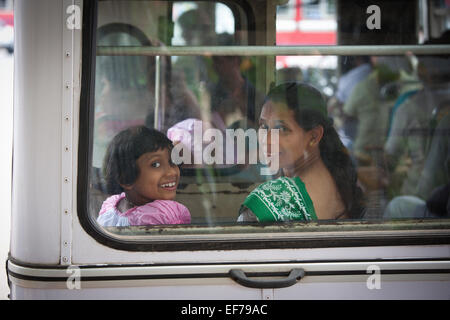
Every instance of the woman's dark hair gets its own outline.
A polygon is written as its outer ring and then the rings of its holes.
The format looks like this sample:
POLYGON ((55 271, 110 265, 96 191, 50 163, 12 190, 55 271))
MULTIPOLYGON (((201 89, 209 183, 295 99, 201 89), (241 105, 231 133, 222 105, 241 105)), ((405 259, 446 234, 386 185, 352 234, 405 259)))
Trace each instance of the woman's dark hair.
POLYGON ((133 184, 140 174, 136 161, 140 156, 148 152, 153 152, 167 148, 170 152, 173 147, 172 141, 165 135, 159 131, 142 126, 135 126, 124 130, 118 133, 109 144, 104 158, 103 167, 103 174, 105 178, 106 188, 107 193, 112 194, 122 193, 123 189, 120 185, 133 184))
POLYGON ((285 103, 290 110, 294 111, 296 121, 301 128, 308 131, 318 126, 322 126, 324 130, 319 146, 321 158, 333 177, 345 206, 346 211, 350 218, 361 218, 363 209, 362 200, 362 191, 357 185, 357 174, 355 168, 348 151, 342 143, 333 125, 332 120, 328 118, 326 102, 321 93, 316 89, 308 84, 296 82, 287 82, 279 85, 270 90, 266 98, 264 103, 268 101, 285 103))

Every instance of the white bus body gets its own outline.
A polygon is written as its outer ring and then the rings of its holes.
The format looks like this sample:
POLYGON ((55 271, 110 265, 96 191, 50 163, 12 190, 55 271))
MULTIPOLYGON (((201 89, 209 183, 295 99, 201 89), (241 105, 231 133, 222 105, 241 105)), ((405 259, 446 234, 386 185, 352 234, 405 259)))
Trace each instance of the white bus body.
POLYGON ((50 0, 28 1, 15 0, 14 4, 15 26, 14 131, 11 246, 7 269, 12 299, 285 299, 450 299, 450 233, 448 229, 402 230, 365 230, 318 232, 249 234, 243 238, 235 234, 214 237, 214 234, 159 236, 145 238, 167 243, 179 241, 214 244, 179 249, 140 249, 137 237, 128 237, 125 241, 133 248, 111 246, 91 236, 80 223, 78 207, 80 112, 83 71, 83 60, 90 58, 82 54, 84 24, 79 24, 86 0, 50 0), (253 282, 253 276, 263 276, 268 283, 254 282, 255 288, 240 284, 230 270, 244 270, 253 282), (295 269, 304 270, 304 277, 291 280, 289 285, 280 284, 295 269), (267 242, 273 237, 277 242, 269 248, 257 247, 262 236, 267 242), (240 240, 251 245, 239 248, 240 240), (303 241, 301 245, 292 245, 294 240, 303 241), (370 241, 358 243, 366 235, 370 241))

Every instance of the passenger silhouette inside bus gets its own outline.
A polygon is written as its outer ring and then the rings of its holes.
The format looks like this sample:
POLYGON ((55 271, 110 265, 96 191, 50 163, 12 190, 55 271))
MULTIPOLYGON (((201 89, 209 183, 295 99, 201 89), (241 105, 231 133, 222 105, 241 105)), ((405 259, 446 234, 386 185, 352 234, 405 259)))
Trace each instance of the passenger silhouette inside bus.
MULTIPOLYGON (((419 176, 417 188, 417 192, 412 194, 399 196, 392 199, 389 203, 384 214, 384 218, 390 219, 395 218, 446 218, 450 217, 450 111, 440 121, 435 129, 429 152, 426 159, 423 170, 419 176)), ((450 107, 450 101, 446 101, 447 106, 450 107)))
POLYGON ((450 60, 442 57, 430 57, 424 56, 419 58, 418 75, 422 85, 421 89, 416 91, 395 110, 392 117, 392 122, 388 138, 384 147, 389 171, 392 177, 398 180, 398 188, 397 195, 410 195, 421 196, 417 188, 429 151, 434 129, 437 121, 448 110, 445 103, 450 94, 450 60))
MULTIPOLYGON (((184 12, 176 19, 175 24, 179 26, 181 30, 181 40, 183 45, 190 46, 211 46, 216 45, 217 37, 214 24, 213 15, 207 12, 207 8, 199 7, 201 8, 191 9, 184 12)), ((188 88, 194 94, 197 99, 203 103, 206 87, 209 81, 211 74, 211 58, 203 56, 180 56, 173 59, 173 70, 175 70, 183 76, 188 88)))
MULTIPOLYGON (((450 60, 448 55, 434 56, 418 56, 417 74, 422 86, 411 92, 393 111, 388 139, 384 147, 389 175, 390 193, 394 196, 386 208, 384 218, 399 218, 442 217, 445 213, 445 203, 447 203, 449 178, 448 173, 448 115, 450 111, 449 97, 450 93, 450 60), (444 197, 440 204, 441 209, 436 209, 435 200, 444 197)), ((426 41, 425 44, 447 44, 450 37, 450 32, 446 31, 438 38, 432 38, 426 41)))
POLYGON ((369 74, 356 84, 343 105, 344 125, 349 120, 356 124, 356 128, 354 138, 351 142, 352 146, 351 153, 353 160, 357 166, 358 182, 361 186, 365 195, 367 203, 366 218, 380 218, 388 199, 388 177, 385 160, 384 147, 388 134, 391 112, 399 96, 413 87, 417 87, 417 81, 414 77, 412 67, 408 57, 397 56, 371 56, 372 68, 369 74))
POLYGON ((360 165, 367 165, 376 163, 379 157, 386 138, 389 115, 391 108, 394 104, 397 97, 397 91, 388 91, 382 92, 382 88, 386 85, 399 81, 403 75, 402 71, 408 68, 408 62, 401 57, 371 57, 373 68, 371 72, 361 79, 361 81, 353 87, 343 106, 343 110, 344 114, 347 119, 355 119, 357 122, 353 148, 352 152, 356 162, 360 165))
MULTIPOLYGON (((282 177, 262 184, 251 193, 243 203, 238 221, 273 221, 354 218, 361 217, 363 208, 360 189, 356 185, 357 178, 355 169, 346 149, 339 138, 327 114, 326 104, 322 94, 312 86, 295 82, 291 82, 278 85, 270 91, 264 103, 260 117, 260 128, 270 130, 279 128, 279 163, 282 177)), ((267 147, 267 153, 271 155, 273 146, 269 143, 267 147)))
MULTIPOLYGON (((181 73, 186 80, 187 86, 195 95, 200 103, 202 114, 201 120, 209 123, 215 128, 222 130, 229 128, 244 128, 255 127, 255 104, 263 100, 257 101, 258 97, 262 100, 262 95, 257 95, 255 88, 246 74, 253 66, 250 59, 237 56, 180 56, 173 60, 173 69, 181 73)), ((181 35, 185 46, 225 46, 242 45, 239 35, 230 30, 219 33, 215 30, 219 30, 214 17, 216 8, 203 4, 182 13, 175 22, 181 28, 181 35)), ((222 14, 228 13, 230 22, 235 19, 229 7, 221 4, 220 9, 222 14)))
MULTIPOLYGON (((247 58, 236 56, 215 56, 212 58, 213 66, 217 80, 210 82, 211 102, 211 121, 214 126, 222 130, 229 128, 240 128, 244 129, 251 128, 256 128, 255 117, 256 105, 261 104, 264 97, 256 89, 254 85, 241 70, 251 68, 251 61, 247 58)), ((217 36, 218 44, 227 46, 236 44, 234 36, 226 33, 222 33, 217 36)))
POLYGON ((159 131, 142 126, 137 126, 122 131, 116 135, 109 145, 105 156, 103 168, 108 194, 114 194, 103 202, 97 221, 103 227, 114 227, 135 225, 188 224, 191 220, 190 212, 185 206, 173 200, 175 198, 180 176, 180 170, 171 160, 172 141, 159 131))
POLYGON ((343 142, 348 149, 352 150, 352 143, 355 139, 357 126, 357 120, 353 117, 346 117, 343 111, 343 107, 346 102, 352 93, 355 86, 369 75, 372 69, 371 61, 369 56, 350 56, 344 58, 343 66, 347 68, 345 73, 339 78, 335 95, 328 102, 328 112, 333 118, 335 126, 338 131, 345 139, 343 142))

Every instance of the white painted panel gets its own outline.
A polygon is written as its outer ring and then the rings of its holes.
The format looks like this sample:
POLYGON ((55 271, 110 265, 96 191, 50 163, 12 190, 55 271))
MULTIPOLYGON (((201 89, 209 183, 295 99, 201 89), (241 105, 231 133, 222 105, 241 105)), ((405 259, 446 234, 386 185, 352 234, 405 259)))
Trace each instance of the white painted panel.
POLYGON ((204 300, 218 299, 223 300, 243 300, 248 299, 255 300, 266 299, 283 300, 325 300, 386 299, 450 299, 450 281, 394 281, 402 277, 401 275, 392 276, 390 281, 382 281, 380 289, 368 289, 365 280, 357 281, 337 281, 335 277, 319 277, 314 281, 301 281, 292 287, 281 289, 260 289, 246 288, 238 285, 230 280, 199 279, 188 281, 174 281, 170 286, 171 280, 166 280, 167 284, 163 284, 160 280, 158 286, 117 287, 111 286, 107 287, 72 289, 49 289, 27 288, 16 285, 12 285, 11 295, 12 299, 130 299, 195 300, 199 299, 204 300))
POLYGON ((15 1, 15 60, 14 125, 13 179, 12 192, 12 226, 11 255, 17 259, 33 263, 55 263, 59 262, 60 220, 60 182, 61 106, 62 80, 61 76, 62 48, 62 2, 57 0, 42 0, 38 1, 15 1))
POLYGON ((135 300, 144 299, 155 300, 153 299, 170 300, 182 300, 186 299, 193 300, 199 299, 204 300, 217 299, 224 300, 228 299, 251 300, 257 300, 261 299, 261 290, 242 287, 234 283, 230 280, 228 284, 205 284, 205 280, 197 280, 197 285, 164 285, 149 287, 130 287, 126 288, 122 287, 114 288, 83 288, 79 290, 55 289, 37 289, 25 288, 14 285, 12 289, 12 299, 104 299, 131 299, 135 300), (203 281, 199 285, 198 281, 203 281))
POLYGON ((274 299, 283 300, 318 300, 322 299, 331 300, 348 299, 352 300, 357 299, 432 299, 450 299, 450 281, 394 281, 402 277, 400 274, 395 276, 389 276, 390 281, 384 280, 382 276, 380 289, 369 289, 366 284, 366 278, 360 279, 363 281, 347 282, 324 282, 318 283, 302 281, 292 287, 274 290, 274 299))

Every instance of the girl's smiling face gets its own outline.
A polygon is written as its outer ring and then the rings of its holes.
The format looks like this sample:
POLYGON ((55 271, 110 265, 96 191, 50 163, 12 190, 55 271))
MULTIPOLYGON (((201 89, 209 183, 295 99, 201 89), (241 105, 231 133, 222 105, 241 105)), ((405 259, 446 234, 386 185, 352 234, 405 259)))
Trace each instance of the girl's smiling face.
POLYGON ((180 169, 171 160, 170 152, 168 148, 164 148, 153 152, 148 152, 141 155, 136 161, 139 171, 138 177, 134 183, 130 185, 121 185, 125 190, 128 199, 135 205, 140 206, 155 200, 173 200, 175 197, 180 175, 180 169))
POLYGON ((296 167, 301 166, 303 161, 308 157, 308 153, 315 147, 317 148, 319 139, 314 140, 315 136, 314 130, 306 131, 300 127, 295 118, 293 109, 292 111, 283 103, 268 101, 263 106, 260 118, 260 129, 268 129, 267 144, 267 149, 268 157, 273 157, 272 150, 270 132, 271 129, 279 129, 279 166, 284 169, 290 169, 296 167))

